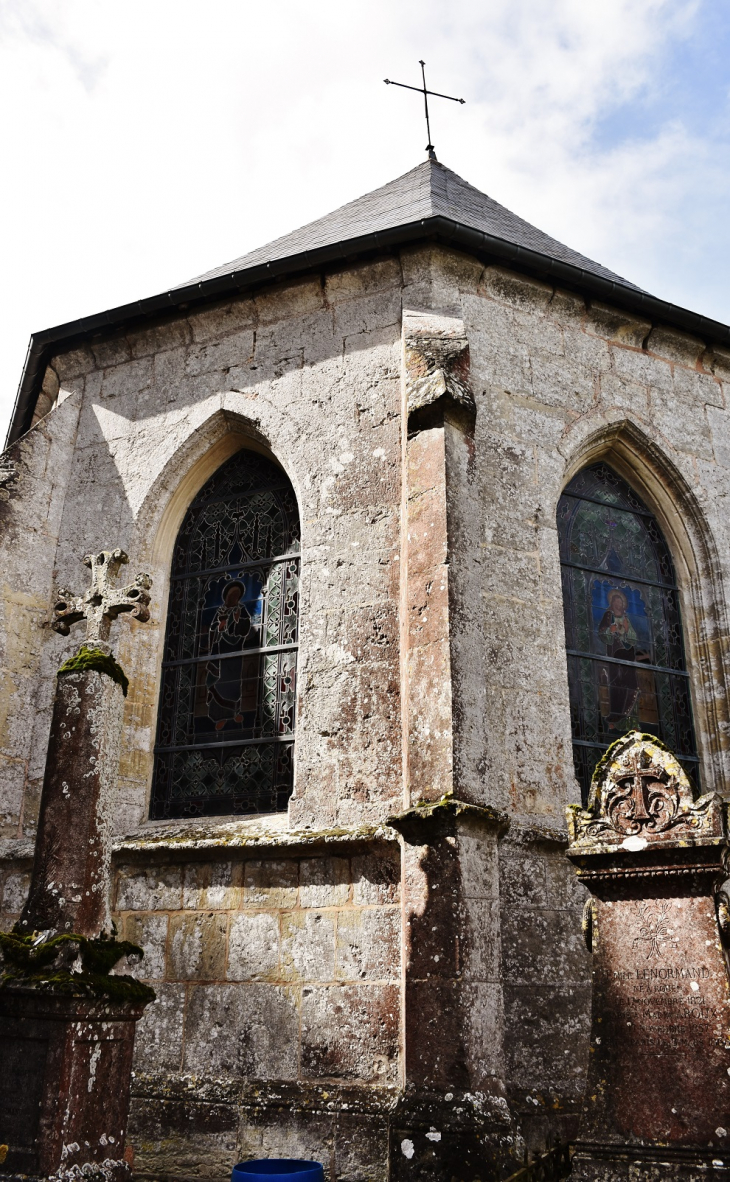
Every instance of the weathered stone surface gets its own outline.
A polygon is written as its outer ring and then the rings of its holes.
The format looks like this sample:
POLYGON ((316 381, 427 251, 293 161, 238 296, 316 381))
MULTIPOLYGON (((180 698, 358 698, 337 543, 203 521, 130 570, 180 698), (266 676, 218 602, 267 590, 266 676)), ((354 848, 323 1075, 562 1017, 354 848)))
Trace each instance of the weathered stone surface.
POLYGON ((8 1150, 1 1167, 4 1173, 48 1176, 62 1170, 102 1167, 113 1182, 128 1177, 128 1167, 124 1155, 135 1025, 142 1007, 56 994, 32 989, 4 989, 0 998, 0 1035, 3 1047, 3 1070, 0 1076, 0 1121, 8 1150))
POLYGON ((727 898, 715 890, 725 875, 721 858, 726 848, 725 815, 721 799, 713 793, 696 800, 679 762, 655 742, 635 732, 614 744, 594 777, 587 809, 574 806, 569 819, 572 840, 568 853, 592 894, 585 911, 586 938, 593 950, 593 1018, 587 1086, 573 1175, 580 1180, 621 1177, 621 1164, 634 1157, 629 1176, 652 1178, 669 1161, 666 1177, 693 1178, 709 1167, 730 1176, 730 1135, 726 1128, 730 1102, 730 992, 722 929, 729 926, 727 898))
POLYGON ((138 1026, 134 1052, 134 1070, 161 1071, 178 1071, 181 1065, 183 1028, 185 1012, 186 994, 184 985, 156 984, 155 989, 156 999, 147 1008, 138 1026))
POLYGON ((244 868, 244 906, 255 907, 269 906, 274 907, 290 907, 296 905, 298 896, 299 864, 293 860, 273 860, 247 861, 244 868))
POLYGON ((300 869, 300 901, 302 907, 323 907, 341 905, 348 901, 350 890, 349 867, 346 860, 338 858, 303 859, 300 869))
MULTIPOLYGON (((119 852, 114 901, 125 934, 138 933, 150 956, 144 969, 165 993, 141 1026, 136 1059, 163 1073, 140 1158, 150 1175, 220 1177, 243 1149, 320 1151, 333 1175, 370 1182, 388 1169, 385 1138, 393 1148, 392 1176, 448 1179, 467 1161, 475 1177, 490 1176, 478 1135, 501 1144, 496 1127, 471 1111, 469 1130, 456 1134, 438 1107, 442 1143, 428 1141, 432 1114, 423 1091, 427 1079, 502 1082, 521 1132, 535 1151, 569 1127, 586 1068, 590 994, 587 961, 575 938, 584 890, 559 870, 564 807, 578 797, 572 767, 555 505, 571 473, 601 455, 621 469, 659 516, 679 572, 704 783, 728 795, 730 752, 724 588, 730 578, 730 453, 724 407, 728 368, 722 351, 622 312, 432 243, 366 262, 342 263, 329 273, 184 310, 50 359, 37 425, 8 453, 14 476, 0 485, 0 545, 4 583, 0 604, 0 825, 7 840, 35 836, 56 669, 69 649, 45 625, 53 584, 77 578, 74 555, 106 545, 110 530, 152 575, 161 595, 143 632, 120 638, 118 658, 132 680, 114 806, 114 833, 138 832, 147 819, 171 550, 177 525, 191 499, 220 463, 241 446, 261 447, 284 466, 296 490, 304 534, 295 794, 264 851, 244 844, 259 822, 237 817, 226 831, 199 817, 206 849, 185 847, 180 834, 153 846, 119 852), (458 324, 458 364, 466 361, 476 415, 426 427, 407 442, 402 308, 458 324), (238 1095, 220 1100, 221 1081, 259 1077, 269 1069, 292 1082, 310 1071, 331 1088, 330 1068, 374 1093, 381 1088, 377 1055, 420 1096, 399 1125, 363 1112, 363 1129, 338 1136, 352 1112, 341 1092, 315 1109, 299 1098, 280 1119, 275 1098, 254 1117, 238 1095), (509 837, 487 842, 467 829, 438 838, 444 848, 407 847, 402 864, 394 842, 291 848, 292 833, 381 827, 388 816, 444 793, 509 814, 509 837), (397 1049, 390 1024, 365 1019, 347 1047, 356 1011, 377 1012, 381 987, 396 990, 397 1049), (169 1095, 171 1079, 183 1066, 209 1093, 169 1095), (241 1131, 235 1152, 227 1149, 233 1112, 241 1131), (402 947, 396 948, 398 904, 403 907, 402 947), (423 1021, 434 1034, 432 1054, 423 1043, 423 1021), (212 931, 214 952, 200 952, 212 931)), ((18 894, 8 878, 3 913, 17 919, 18 894)))
POLYGON ((184 912, 170 917, 169 950, 167 972, 168 978, 174 980, 198 980, 219 981, 225 978, 227 917, 216 912, 184 912))
POLYGON ((339 979, 360 980, 364 979, 397 981, 400 973, 400 955, 401 915, 399 908, 344 909, 338 916, 335 974, 339 979))
POLYGON ((231 917, 229 939, 227 976, 229 980, 277 980, 280 976, 280 920, 277 914, 269 912, 245 912, 231 917))
POLYGON ((122 687, 104 673, 92 669, 84 672, 63 672, 59 677, 52 723, 31 891, 18 924, 24 934, 35 931, 72 932, 93 938, 112 929, 109 908, 110 884, 110 839, 109 826, 112 794, 119 754, 123 698, 122 687))
POLYGON ((277 1080, 296 1079, 298 1070, 298 1035, 299 1018, 296 993, 293 989, 257 984, 192 986, 186 1003, 183 1069, 196 1075, 205 1074, 218 1078, 277 1080))
POLYGON ((365 986, 354 985, 307 986, 302 989, 302 1068, 305 1076, 317 1078, 357 1079, 369 1082, 394 1083, 397 1078, 398 1030, 398 988, 392 985, 365 986))

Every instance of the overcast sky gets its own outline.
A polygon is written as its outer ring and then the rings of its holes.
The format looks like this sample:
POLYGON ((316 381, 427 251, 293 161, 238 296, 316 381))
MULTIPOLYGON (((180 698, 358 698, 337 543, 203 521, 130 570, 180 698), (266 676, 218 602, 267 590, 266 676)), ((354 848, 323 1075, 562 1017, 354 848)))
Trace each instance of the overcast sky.
POLYGON ((298 226, 404 173, 423 159, 426 137, 419 97, 382 83, 385 77, 419 84, 418 58, 426 59, 430 87, 466 98, 466 106, 433 100, 432 133, 440 161, 542 229, 663 298, 729 323, 730 228, 730 6, 726 0, 329 0, 256 0, 0 0, 2 327, 0 338, 0 430, 4 436, 31 332, 165 290, 298 226))

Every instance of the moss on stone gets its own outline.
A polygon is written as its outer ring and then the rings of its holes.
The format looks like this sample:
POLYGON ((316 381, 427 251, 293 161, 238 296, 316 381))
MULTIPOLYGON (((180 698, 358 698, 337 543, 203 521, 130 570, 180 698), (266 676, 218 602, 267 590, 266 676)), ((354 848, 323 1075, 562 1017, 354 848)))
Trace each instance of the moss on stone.
POLYGON ((115 660, 113 654, 107 654, 98 649, 83 645, 78 652, 61 666, 58 671, 57 676, 67 673, 94 670, 104 673, 121 686, 124 696, 127 696, 129 681, 120 665, 115 660))
POLYGON ((91 939, 75 933, 61 934, 45 940, 36 933, 25 935, 13 932, 0 932, 0 953, 3 962, 0 977, 0 988, 15 984, 34 987, 55 993, 108 999, 118 1003, 147 1004, 155 999, 154 989, 127 974, 111 975, 110 970, 126 955, 143 956, 143 951, 138 945, 106 936, 91 939))
POLYGON ((673 755, 672 751, 656 736, 649 733, 639 732, 628 733, 618 738, 610 745, 596 765, 591 780, 591 789, 597 784, 607 766, 613 761, 617 748, 625 743, 630 734, 633 742, 639 741, 650 742, 668 754, 673 755))

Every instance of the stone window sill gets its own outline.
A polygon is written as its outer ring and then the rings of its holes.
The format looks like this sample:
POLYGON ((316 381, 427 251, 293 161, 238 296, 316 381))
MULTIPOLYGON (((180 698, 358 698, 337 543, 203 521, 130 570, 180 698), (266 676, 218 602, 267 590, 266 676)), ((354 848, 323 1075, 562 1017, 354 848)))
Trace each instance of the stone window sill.
POLYGON ((113 851, 116 856, 160 850, 183 851, 197 851, 230 849, 302 848, 314 846, 349 845, 377 841, 398 842, 398 834, 387 825, 348 827, 289 829, 287 815, 284 813, 254 818, 207 818, 174 822, 150 822, 135 832, 113 840, 113 851))

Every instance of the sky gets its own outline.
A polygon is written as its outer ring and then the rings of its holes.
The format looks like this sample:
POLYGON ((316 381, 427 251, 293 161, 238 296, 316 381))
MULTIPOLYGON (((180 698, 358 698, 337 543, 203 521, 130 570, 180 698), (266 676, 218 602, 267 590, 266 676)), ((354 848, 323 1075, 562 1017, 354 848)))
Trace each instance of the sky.
POLYGON ((426 133, 419 96, 382 83, 386 77, 418 86, 423 57, 430 88, 465 98, 464 105, 432 99, 432 135, 439 159, 477 187, 550 234, 657 295, 726 323, 730 321, 730 8, 726 0, 353 0, 267 0, 0 0, 0 237, 3 280, 0 339, 0 430, 4 439, 31 333, 166 290, 299 226, 401 175, 425 158, 426 133))

